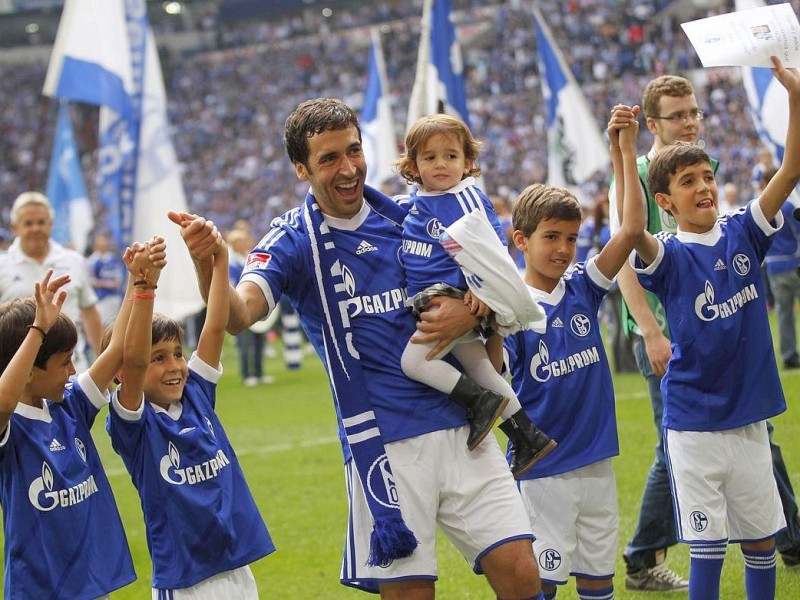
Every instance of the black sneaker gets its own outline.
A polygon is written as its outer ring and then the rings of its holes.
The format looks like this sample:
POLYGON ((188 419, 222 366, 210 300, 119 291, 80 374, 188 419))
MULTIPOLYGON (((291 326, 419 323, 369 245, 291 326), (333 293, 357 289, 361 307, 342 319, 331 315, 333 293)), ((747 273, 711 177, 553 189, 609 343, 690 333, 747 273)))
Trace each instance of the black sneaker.
POLYGON ((800 357, 794 356, 785 360, 783 363, 784 369, 796 369, 800 368, 800 357))
POLYGON ((683 578, 679 575, 668 568, 665 561, 651 568, 644 568, 634 571, 628 572, 625 579, 625 589, 633 591, 672 592, 688 592, 689 584, 688 580, 683 578))
POLYGON ((780 555, 785 567, 792 569, 800 566, 800 547, 796 547, 789 550, 780 553, 780 555))

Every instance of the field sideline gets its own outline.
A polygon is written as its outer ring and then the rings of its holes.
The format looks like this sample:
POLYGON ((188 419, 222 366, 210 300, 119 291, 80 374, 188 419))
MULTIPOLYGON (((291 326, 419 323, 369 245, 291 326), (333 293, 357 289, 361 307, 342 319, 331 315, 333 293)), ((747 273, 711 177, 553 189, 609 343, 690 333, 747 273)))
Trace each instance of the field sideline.
MULTIPOLYGON (((218 413, 238 454, 249 483, 277 547, 277 552, 252 566, 263 599, 303 598, 349 599, 372 597, 339 585, 338 576, 346 518, 344 481, 329 388, 319 361, 313 356, 307 357, 301 370, 286 372, 278 358, 267 359, 267 372, 275 377, 275 384, 244 389, 238 376, 234 347, 228 338, 223 359, 225 367, 218 398, 218 413)), ((620 554, 634 527, 645 477, 653 456, 655 436, 644 380, 637 374, 615 374, 621 454, 615 461, 620 507, 620 546, 615 580, 616 598, 676 598, 674 594, 631 593, 624 590, 624 565, 620 554)), ((137 582, 111 595, 114 600, 149 598, 150 567, 138 497, 119 457, 110 449, 103 412, 93 431, 113 486, 127 532, 138 575, 137 582)), ((475 576, 446 539, 440 538, 438 599, 495 598, 484 578, 475 576)), ((782 373, 789 411, 775 419, 775 440, 781 445, 792 482, 800 487, 800 371, 782 373)), ((743 599, 743 562, 739 548, 730 547, 723 571, 721 598, 743 599)), ((800 569, 789 570, 778 560, 778 599, 800 598, 800 569)), ((688 549, 680 544, 670 552, 669 565, 684 575, 688 574, 688 549)), ((558 599, 576 599, 573 582, 559 590, 558 599)))

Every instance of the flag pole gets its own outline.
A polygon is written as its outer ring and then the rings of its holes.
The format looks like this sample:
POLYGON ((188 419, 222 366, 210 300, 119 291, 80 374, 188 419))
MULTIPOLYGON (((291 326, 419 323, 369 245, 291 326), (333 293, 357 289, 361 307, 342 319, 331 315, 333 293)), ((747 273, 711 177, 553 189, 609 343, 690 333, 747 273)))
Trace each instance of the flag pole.
POLYGON ((38 167, 40 156, 40 152, 44 142, 45 136, 45 128, 50 104, 48 96, 40 95, 39 102, 36 131, 31 167, 28 178, 28 190, 37 190, 41 189, 41 181, 38 167))
POLYGON ((434 0, 424 0, 423 11, 420 28, 420 39, 414 83, 412 89, 407 116, 407 124, 406 131, 422 116, 426 115, 426 105, 428 69, 431 61, 431 28, 433 4, 434 0))

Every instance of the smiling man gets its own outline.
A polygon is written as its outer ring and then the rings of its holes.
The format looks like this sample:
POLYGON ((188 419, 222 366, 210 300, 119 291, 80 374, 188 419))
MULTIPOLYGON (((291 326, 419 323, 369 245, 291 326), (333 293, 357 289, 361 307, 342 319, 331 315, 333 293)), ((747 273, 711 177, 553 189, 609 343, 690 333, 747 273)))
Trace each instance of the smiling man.
MULTIPOLYGON (((468 432, 465 411, 440 392, 405 377, 399 365, 404 344, 416 327, 415 317, 403 301, 406 287, 400 262, 401 225, 407 209, 365 184, 366 166, 356 114, 338 99, 320 98, 301 103, 286 120, 284 135, 286 150, 300 180, 311 185, 303 204, 278 218, 250 255, 238 285, 230 290, 231 314, 228 330, 234 334, 269 314, 283 295, 293 304, 314 347, 326 366, 335 398, 344 455, 350 513, 346 548, 341 571, 341 583, 381 594, 382 599, 429 600, 435 598, 437 526, 454 544, 477 573, 484 573, 498 598, 541 598, 529 520, 495 436, 487 436, 472 453, 465 447, 468 432), (391 533, 376 543, 375 533, 385 525, 391 533)), ((195 262, 201 287, 206 293, 218 234, 213 224, 193 215, 170 213, 170 218, 182 226, 182 235, 195 262)), ((424 328, 449 315, 453 330, 416 338, 445 345, 477 324, 459 299, 440 298, 437 314, 425 316, 424 328)))

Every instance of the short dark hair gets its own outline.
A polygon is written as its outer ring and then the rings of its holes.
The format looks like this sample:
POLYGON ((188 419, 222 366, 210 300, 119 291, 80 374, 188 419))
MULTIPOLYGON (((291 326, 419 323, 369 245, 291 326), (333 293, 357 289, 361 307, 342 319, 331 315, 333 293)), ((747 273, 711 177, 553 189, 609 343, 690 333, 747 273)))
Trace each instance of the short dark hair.
POLYGON ((582 217, 580 205, 578 201, 570 191, 564 188, 537 183, 529 186, 522 191, 515 201, 512 208, 512 226, 515 231, 519 229, 527 238, 535 231, 541 221, 551 219, 569 221, 581 221, 582 217))
POLYGON ((672 97, 683 97, 695 94, 691 81, 683 77, 671 75, 662 75, 651 80, 646 86, 643 93, 642 105, 646 117, 650 117, 659 116, 660 106, 660 99, 665 96, 672 97))
POLYGON ((154 312, 152 320, 152 345, 165 340, 175 340, 182 344, 184 334, 184 330, 178 321, 162 313, 154 312))
POLYGON ((650 163, 647 174, 647 188, 654 197, 656 193, 669 194, 669 189, 671 178, 679 169, 701 163, 707 163, 711 166, 711 159, 704 149, 694 144, 682 141, 678 141, 660 150, 650 163))
POLYGON ((361 138, 361 132, 357 116, 354 111, 341 100, 333 98, 318 98, 301 102, 286 119, 284 127, 284 145, 288 155, 293 164, 298 163, 308 166, 307 162, 309 154, 308 139, 325 131, 346 129, 354 126, 358 132, 359 142, 361 138))
POLYGON ((410 128, 405 139, 405 152, 395 163, 396 171, 410 184, 422 184, 416 168, 416 160, 421 149, 430 138, 438 134, 451 135, 457 139, 467 160, 473 160, 473 165, 470 171, 463 177, 480 175, 481 170, 477 163, 479 149, 481 144, 474 137, 468 127, 461 119, 442 113, 438 113, 433 115, 421 117, 410 128))
MULTIPOLYGON (((0 372, 4 372, 28 333, 29 328, 34 322, 36 310, 36 302, 31 296, 10 301, 0 305, 0 372)), ((77 330, 71 319, 62 312, 44 337, 33 365, 43 369, 46 363, 54 354, 73 350, 77 343, 77 330)))

